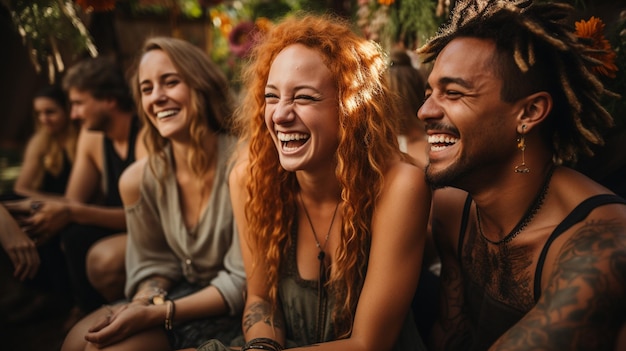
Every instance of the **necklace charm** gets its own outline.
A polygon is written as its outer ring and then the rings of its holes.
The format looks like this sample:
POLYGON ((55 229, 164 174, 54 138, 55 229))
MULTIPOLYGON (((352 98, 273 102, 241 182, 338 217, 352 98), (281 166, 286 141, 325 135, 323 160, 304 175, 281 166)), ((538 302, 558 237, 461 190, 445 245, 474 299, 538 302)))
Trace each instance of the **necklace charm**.
POLYGON ((309 224, 315 240, 316 245, 319 250, 318 256, 317 257, 320 262, 320 265, 323 266, 325 257, 326 255, 324 250, 328 242, 329 237, 334 223, 340 202, 338 202, 334 210, 333 214, 328 231, 324 240, 323 246, 319 241, 311 219, 307 209, 303 201, 301 194, 299 192, 298 196, 309 224))

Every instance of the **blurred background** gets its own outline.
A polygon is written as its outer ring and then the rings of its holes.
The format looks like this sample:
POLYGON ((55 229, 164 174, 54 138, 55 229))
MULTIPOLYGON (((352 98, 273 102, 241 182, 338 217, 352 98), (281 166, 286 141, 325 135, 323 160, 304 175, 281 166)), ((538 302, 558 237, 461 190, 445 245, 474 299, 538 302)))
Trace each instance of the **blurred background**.
MULTIPOLYGON (((19 172, 24 148, 35 127, 31 101, 36 91, 46 84, 60 82, 66 70, 76 61, 86 57, 104 55, 114 57, 128 71, 135 61, 135 54, 146 37, 157 35, 171 36, 187 40, 201 48, 223 69, 235 91, 239 90, 239 71, 244 64, 255 34, 267 30, 284 16, 300 11, 332 13, 350 20, 356 30, 368 39, 378 42, 385 50, 404 49, 410 54, 437 30, 438 26, 447 19, 455 0, 0 0, 0 123, 0 195, 10 191, 19 172)), ((606 132, 606 145, 596 148, 594 157, 582 157, 575 167, 621 195, 626 196, 626 80, 626 0, 563 0, 575 6, 577 13, 572 23, 595 16, 605 23, 604 36, 615 52, 616 77, 601 79, 611 90, 622 95, 622 99, 606 100, 604 105, 614 116, 616 127, 606 132)), ((49 319, 24 325, 0 326, 1 350, 57 350, 63 337, 62 319, 49 319)), ((427 74, 429 67, 420 64, 419 58, 412 54, 413 65, 427 74)), ((9 297, 0 295, 0 303, 9 297)))
MULTIPOLYGON (((18 173, 24 146, 34 128, 31 102, 33 94, 44 84, 60 81, 66 69, 82 57, 102 55, 114 56, 124 67, 129 68, 134 61, 136 51, 147 36, 166 35, 185 39, 202 48, 225 71, 236 91, 239 85, 238 73, 248 51, 254 31, 264 31, 283 16, 299 11, 330 12, 349 19, 363 36, 376 41, 389 50, 399 47, 413 50, 426 40, 448 16, 455 0, 0 0, 0 103, 0 194, 10 189, 18 173)), ((617 127, 607 133, 607 145, 598 149, 594 158, 582 158, 577 167, 621 194, 625 194, 626 162, 624 123, 626 119, 626 99, 605 102, 615 118, 617 127)), ((616 52, 617 77, 604 81, 612 90, 622 95, 626 95, 626 5, 624 1, 602 0, 563 0, 575 6, 580 15, 572 21, 597 16, 606 24, 604 35, 616 52)), ((419 67, 419 59, 414 56, 414 66, 419 67)), ((421 67, 424 72, 429 67, 421 67)))

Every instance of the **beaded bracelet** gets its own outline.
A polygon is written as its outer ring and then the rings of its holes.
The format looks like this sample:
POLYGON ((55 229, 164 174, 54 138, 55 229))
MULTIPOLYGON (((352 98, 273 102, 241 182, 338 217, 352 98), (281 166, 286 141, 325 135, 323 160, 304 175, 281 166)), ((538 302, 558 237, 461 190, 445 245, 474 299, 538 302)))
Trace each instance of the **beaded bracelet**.
POLYGON ((276 341, 272 339, 268 338, 256 338, 249 341, 242 347, 241 351, 250 350, 261 350, 278 351, 282 351, 283 347, 276 341))

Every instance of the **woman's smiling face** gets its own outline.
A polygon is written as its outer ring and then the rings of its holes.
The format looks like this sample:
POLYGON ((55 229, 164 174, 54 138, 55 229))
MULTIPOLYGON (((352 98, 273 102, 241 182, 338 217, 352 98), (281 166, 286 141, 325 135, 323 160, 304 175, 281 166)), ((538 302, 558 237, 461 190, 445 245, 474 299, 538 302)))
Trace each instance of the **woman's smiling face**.
POLYGON ((65 130, 69 122, 69 117, 65 109, 61 106, 54 99, 47 97, 42 96, 34 98, 33 103, 34 112, 39 122, 47 131, 50 135, 55 135, 65 130))
POLYGON ((318 52, 300 44, 293 44, 282 50, 275 58, 270 69, 265 90, 265 123, 275 143, 282 167, 289 171, 312 169, 333 160, 338 144, 339 127, 337 89, 331 73, 318 52))
POLYGON ((151 122, 158 130, 161 135, 166 138, 180 138, 187 139, 189 135, 189 125, 191 118, 189 114, 190 108, 190 88, 183 80, 171 59, 164 51, 157 49, 146 52, 140 62, 138 73, 141 95, 142 108, 151 122))

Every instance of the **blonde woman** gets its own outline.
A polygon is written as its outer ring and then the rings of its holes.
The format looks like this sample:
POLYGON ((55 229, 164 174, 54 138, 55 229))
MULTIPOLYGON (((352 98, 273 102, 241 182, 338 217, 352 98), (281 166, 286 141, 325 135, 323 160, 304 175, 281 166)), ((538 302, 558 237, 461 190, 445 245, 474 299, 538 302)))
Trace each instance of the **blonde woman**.
POLYGON ((235 228, 227 181, 232 150, 236 147, 236 139, 228 133, 228 123, 232 110, 232 99, 226 78, 216 65, 211 62, 202 50, 185 41, 171 38, 150 38, 145 43, 131 84, 146 134, 148 157, 133 163, 120 178, 120 192, 125 207, 128 232, 126 255, 126 300, 97 310, 81 321, 68 335, 62 350, 172 350, 197 347, 204 339, 215 338, 227 342, 241 333, 239 325, 244 299, 245 279, 238 238, 235 228))
POLYGON ((33 108, 37 121, 37 130, 27 144, 20 173, 14 185, 14 190, 18 195, 31 197, 46 194, 64 195, 76 151, 76 143, 80 125, 75 121, 71 120, 68 110, 67 98, 63 90, 57 85, 43 87, 33 98, 33 108))

